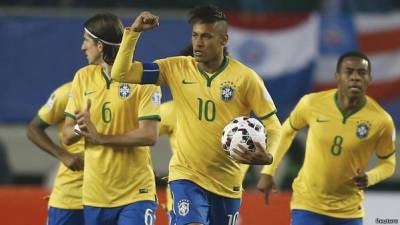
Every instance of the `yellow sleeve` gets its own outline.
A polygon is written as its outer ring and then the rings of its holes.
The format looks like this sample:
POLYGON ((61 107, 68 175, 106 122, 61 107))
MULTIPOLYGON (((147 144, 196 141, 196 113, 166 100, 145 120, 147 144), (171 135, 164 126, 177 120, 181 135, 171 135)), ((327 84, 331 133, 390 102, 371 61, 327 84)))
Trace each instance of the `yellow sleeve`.
MULTIPOLYGON (((285 154, 288 150, 297 132, 290 126, 289 119, 287 119, 282 126, 280 138, 276 147, 272 149, 271 153, 273 156, 273 161, 271 165, 268 165, 264 166, 261 172, 263 174, 268 174, 273 176, 275 173, 278 167, 280 162, 285 154)), ((268 138, 267 142, 268 140, 269 142, 269 136, 268 138)))
POLYGON ((266 119, 276 113, 276 108, 272 99, 267 89, 264 84, 263 80, 255 73, 252 73, 248 80, 248 85, 246 85, 246 99, 249 103, 252 110, 259 119, 262 120, 266 119))
POLYGON ((51 94, 46 103, 41 108, 38 112, 37 116, 40 122, 45 124, 47 125, 51 125, 56 124, 64 120, 64 111, 67 104, 69 92, 70 90, 70 83, 68 83, 58 88, 51 94))
POLYGON ((115 60, 113 66, 111 73, 111 78, 119 82, 139 84, 141 83, 143 69, 143 65, 141 63, 137 62, 132 63, 136 44, 140 36, 141 32, 136 32, 128 28, 125 28, 123 36, 122 41, 115 60))
POLYGON ((274 175, 278 167, 280 162, 290 147, 296 134, 299 129, 301 129, 307 125, 307 120, 308 96, 304 96, 299 102, 291 113, 288 119, 284 123, 281 131, 280 140, 278 146, 272 149, 271 153, 273 156, 273 163, 264 167, 261 172, 261 173, 265 174, 274 175))
POLYGON ((161 120, 160 115, 161 93, 160 87, 159 86, 151 85, 141 85, 141 91, 140 89, 141 96, 139 101, 138 118, 140 120, 156 120, 160 121, 161 120))
POLYGON ((392 155, 385 159, 379 159, 378 165, 366 173, 368 178, 368 186, 371 186, 389 177, 393 174, 395 170, 396 160, 395 154, 392 154, 392 155))
POLYGON ((395 152, 396 131, 392 118, 388 115, 387 114, 388 118, 385 121, 381 132, 380 133, 379 139, 376 148, 376 154, 378 158, 386 158, 388 157, 395 152))
POLYGON ((266 143, 267 147, 266 150, 271 153, 276 152, 276 148, 278 147, 280 141, 281 135, 281 131, 282 127, 280 122, 277 116, 274 114, 266 119, 262 120, 264 126, 266 130, 266 143))
POLYGON ((394 174, 396 161, 395 152, 396 130, 393 122, 391 117, 388 114, 388 119, 386 120, 379 138, 376 148, 376 154, 379 159, 377 166, 367 172, 368 180, 368 186, 373 185, 389 177, 394 174))
POLYGON ((294 109, 291 113, 288 119, 289 125, 295 130, 299 130, 303 128, 308 125, 307 116, 309 113, 307 112, 309 101, 309 99, 307 95, 300 99, 300 100, 294 109))
POLYGON ((83 93, 81 89, 82 84, 81 86, 80 84, 81 82, 80 78, 81 70, 79 70, 76 74, 72 82, 70 93, 68 98, 68 102, 66 106, 65 111, 64 113, 65 117, 69 117, 75 120, 75 112, 81 110, 81 105, 83 101, 83 93))

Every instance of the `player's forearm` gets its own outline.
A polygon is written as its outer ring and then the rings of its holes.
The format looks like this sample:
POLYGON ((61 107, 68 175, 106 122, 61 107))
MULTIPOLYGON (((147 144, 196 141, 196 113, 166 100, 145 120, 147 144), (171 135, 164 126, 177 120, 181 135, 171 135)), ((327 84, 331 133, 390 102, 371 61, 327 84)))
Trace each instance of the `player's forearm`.
POLYGON ((271 153, 275 152, 280 140, 282 127, 279 120, 276 115, 274 115, 267 119, 268 120, 263 121, 263 123, 266 129, 267 137, 267 151, 271 153))
POLYGON ((382 181, 387 178, 393 175, 395 168, 396 161, 395 154, 393 154, 393 155, 386 159, 380 159, 377 166, 367 172, 368 180, 368 186, 371 186, 382 181))
POLYGON ((134 83, 140 83, 141 77, 138 73, 140 71, 136 71, 133 63, 134 59, 134 53, 136 44, 140 36, 141 32, 136 32, 129 28, 126 28, 124 31, 123 38, 112 69, 111 74, 112 79, 123 82, 134 83))
POLYGON ((64 127, 63 134, 63 143, 66 145, 71 145, 75 143, 81 139, 82 137, 75 132, 74 129, 74 125, 67 125, 67 123, 64 127))
MULTIPOLYGON (((264 166, 261 172, 263 174, 265 174, 274 175, 276 170, 278 167, 280 162, 289 148, 296 134, 296 133, 290 126, 288 120, 283 124, 280 134, 279 139, 280 140, 276 142, 276 146, 271 147, 271 153, 273 156, 273 161, 271 165, 264 166)), ((268 137, 268 142, 269 140, 269 135, 268 137)))
POLYGON ((159 134, 157 129, 138 128, 140 129, 137 129, 122 135, 100 135, 100 140, 101 144, 111 146, 123 147, 146 146, 151 146, 155 144, 158 139, 159 134))
POLYGON ((33 143, 42 150, 51 155, 59 159, 62 154, 63 154, 65 150, 61 148, 53 142, 44 130, 44 129, 37 126, 31 122, 27 129, 27 136, 32 142, 33 143))

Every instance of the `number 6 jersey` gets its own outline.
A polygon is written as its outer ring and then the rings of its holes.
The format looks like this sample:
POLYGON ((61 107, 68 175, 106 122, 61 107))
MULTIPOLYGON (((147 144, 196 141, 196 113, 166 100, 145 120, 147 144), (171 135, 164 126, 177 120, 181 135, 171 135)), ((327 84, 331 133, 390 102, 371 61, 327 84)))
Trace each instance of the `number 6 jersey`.
MULTIPOLYGON (((111 81, 99 66, 89 65, 79 70, 75 76, 72 84, 71 95, 65 112, 66 116, 74 117, 75 111, 82 111, 86 109, 87 99, 91 99, 90 118, 99 134, 108 135, 114 135, 123 134, 138 128, 140 120, 160 120, 159 111, 161 96, 160 88, 153 85, 135 85, 111 81)), ((94 145, 85 143, 85 161, 83 191, 83 204, 98 207, 116 207, 143 200, 155 200, 155 183, 151 160, 149 147, 113 147, 101 145, 94 145)))

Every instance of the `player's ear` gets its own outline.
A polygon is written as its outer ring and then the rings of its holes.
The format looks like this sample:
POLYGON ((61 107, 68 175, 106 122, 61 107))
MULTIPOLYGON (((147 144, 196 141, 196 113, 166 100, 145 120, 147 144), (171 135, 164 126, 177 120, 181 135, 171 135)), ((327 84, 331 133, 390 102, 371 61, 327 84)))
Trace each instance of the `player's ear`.
POLYGON ((340 75, 337 71, 335 74, 335 78, 336 82, 339 82, 340 76, 340 75))
POLYGON ((101 52, 103 52, 104 45, 103 44, 101 41, 98 41, 96 47, 97 45, 98 50, 101 52))
POLYGON ((222 34, 221 44, 222 46, 226 46, 228 42, 229 37, 227 33, 223 35, 222 34))

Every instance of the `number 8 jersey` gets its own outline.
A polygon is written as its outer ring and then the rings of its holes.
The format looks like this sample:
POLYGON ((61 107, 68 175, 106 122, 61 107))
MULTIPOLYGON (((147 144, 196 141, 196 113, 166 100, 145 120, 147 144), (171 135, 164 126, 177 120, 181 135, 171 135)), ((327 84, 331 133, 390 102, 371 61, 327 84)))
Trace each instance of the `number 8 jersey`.
MULTIPOLYGON (((362 217, 364 213, 361 204, 363 197, 363 192, 357 188, 351 178, 356 175, 357 168, 365 171, 371 157, 374 153, 379 158, 384 159, 393 155, 395 151, 395 129, 391 116, 382 109, 372 98, 366 97, 362 106, 352 112, 344 113, 338 102, 335 89, 307 95, 302 98, 291 114, 288 120, 292 129, 297 130, 307 126, 309 127, 307 139, 305 160, 301 169, 293 184, 292 209, 303 209, 338 218, 355 218, 362 217)), ((368 185, 376 184, 376 177, 368 175, 368 185)), ((273 165, 277 165, 275 161, 273 165)))

